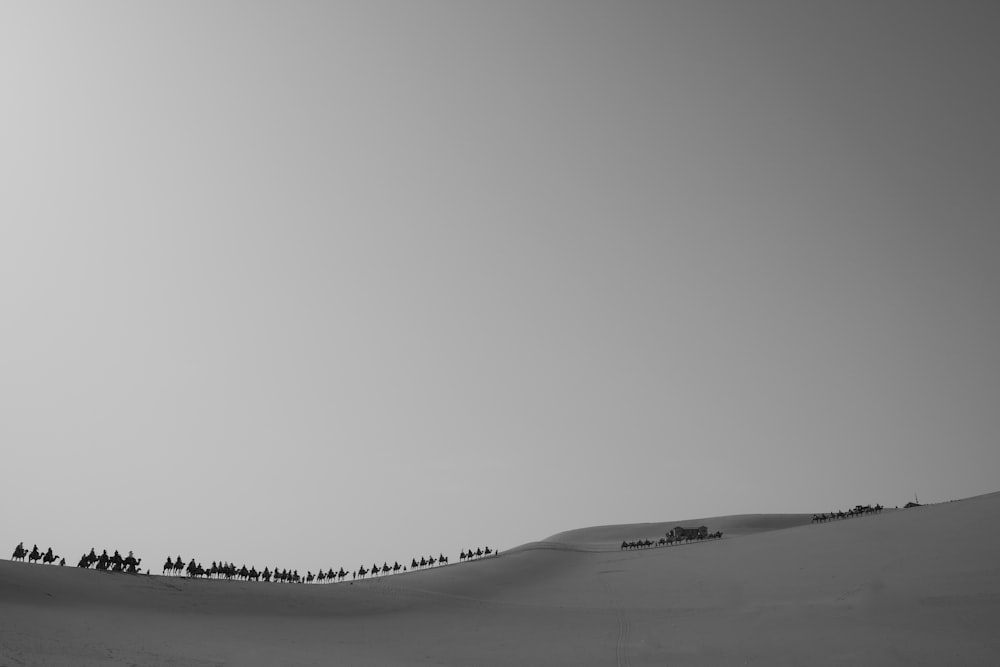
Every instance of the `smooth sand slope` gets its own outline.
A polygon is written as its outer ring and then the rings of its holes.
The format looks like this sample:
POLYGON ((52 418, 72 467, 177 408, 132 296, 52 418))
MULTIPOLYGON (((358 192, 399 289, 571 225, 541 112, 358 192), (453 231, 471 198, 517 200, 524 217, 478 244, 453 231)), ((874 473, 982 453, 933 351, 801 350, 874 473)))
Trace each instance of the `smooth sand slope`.
POLYGON ((574 530, 506 552, 495 558, 349 584, 319 585, 257 584, 136 576, 0 562, 0 665, 745 665, 996 665, 1000 659, 1000 493, 960 501, 816 525, 805 515, 754 515, 574 530), (704 524, 727 533, 722 540, 631 552, 618 549, 621 539, 655 538, 677 523, 704 524))

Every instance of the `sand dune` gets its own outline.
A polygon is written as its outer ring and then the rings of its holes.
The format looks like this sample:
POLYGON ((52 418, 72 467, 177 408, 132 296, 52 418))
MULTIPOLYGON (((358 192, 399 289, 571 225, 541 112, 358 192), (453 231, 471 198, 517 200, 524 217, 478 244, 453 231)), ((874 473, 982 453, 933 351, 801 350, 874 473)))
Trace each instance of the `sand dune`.
POLYGON ((1000 493, 960 501, 814 525, 810 515, 749 515, 578 529, 519 547, 494 558, 371 580, 320 586, 237 583, 128 575, 0 562, 0 665, 746 665, 995 665, 1000 652, 995 623, 1000 619, 1000 493), (654 538, 678 524, 703 524, 726 533, 722 540, 622 553, 621 539, 654 538))

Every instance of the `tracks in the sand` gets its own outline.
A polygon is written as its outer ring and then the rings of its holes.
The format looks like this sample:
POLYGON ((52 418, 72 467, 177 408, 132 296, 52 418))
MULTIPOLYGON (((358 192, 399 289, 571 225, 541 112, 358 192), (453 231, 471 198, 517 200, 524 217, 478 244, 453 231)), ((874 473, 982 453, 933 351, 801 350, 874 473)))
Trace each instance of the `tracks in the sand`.
POLYGON ((616 646, 616 658, 618 667, 630 667, 630 662, 628 656, 627 643, 629 635, 630 629, 628 618, 621 609, 616 609, 619 628, 619 634, 616 646))
POLYGON ((627 615, 618 601, 616 592, 608 580, 607 575, 614 573, 611 571, 598 573, 598 576, 608 595, 610 605, 616 615, 618 627, 618 634, 616 642, 616 663, 617 667, 630 667, 630 662, 628 652, 628 648, 630 633, 630 623, 627 615))

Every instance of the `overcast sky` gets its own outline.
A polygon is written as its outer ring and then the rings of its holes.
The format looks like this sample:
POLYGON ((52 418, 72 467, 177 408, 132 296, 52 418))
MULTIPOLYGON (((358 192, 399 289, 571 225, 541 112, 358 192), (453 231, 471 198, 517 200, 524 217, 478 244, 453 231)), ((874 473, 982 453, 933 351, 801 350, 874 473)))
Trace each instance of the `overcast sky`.
POLYGON ((940 501, 1000 490, 1000 147, 996 3, 908 2, 369 2, 6 2, 0 15, 0 541, 53 546, 73 564, 89 547, 134 550, 157 572, 167 555, 314 570, 490 545, 506 548, 586 525, 679 519, 734 513, 827 511, 872 502, 940 501))

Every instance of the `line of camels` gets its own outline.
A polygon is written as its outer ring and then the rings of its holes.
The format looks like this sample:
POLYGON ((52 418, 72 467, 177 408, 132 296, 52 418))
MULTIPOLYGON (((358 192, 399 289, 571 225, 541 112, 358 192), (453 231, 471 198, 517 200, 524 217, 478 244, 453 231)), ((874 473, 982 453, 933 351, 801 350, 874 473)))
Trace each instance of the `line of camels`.
MULTIPOLYGON (((255 567, 247 568, 245 564, 238 568, 232 563, 214 561, 206 568, 192 558, 186 565, 179 554, 175 560, 168 556, 162 570, 162 575, 217 579, 287 583, 331 583, 345 580, 349 575, 352 580, 428 568, 448 564, 450 559, 442 553, 437 556, 424 556, 412 558, 409 566, 403 565, 397 561, 390 565, 385 561, 380 567, 376 562, 369 568, 363 565, 350 573, 341 567, 336 571, 332 568, 314 573, 307 571, 305 575, 300 575, 297 570, 291 570, 265 567, 263 571, 257 571, 255 567)), ((79 568, 138 574, 142 558, 136 558, 131 550, 125 558, 116 549, 111 556, 105 549, 99 556, 93 548, 88 553, 83 555, 77 564, 79 568)), ((45 554, 39 551, 36 544, 29 553, 21 541, 14 550, 12 560, 33 563, 41 560, 43 564, 56 563, 65 566, 65 559, 53 553, 51 546, 45 554)), ((496 555, 500 552, 489 547, 480 547, 475 550, 461 550, 460 561, 470 561, 496 555)))
MULTIPOLYGON (((314 573, 308 570, 304 576, 295 570, 265 568, 260 572, 253 566, 249 568, 244 564, 238 569, 234 563, 214 562, 207 569, 193 558, 185 565, 184 560, 179 554, 175 560, 168 556, 161 573, 168 576, 185 576, 189 578, 203 578, 281 583, 331 583, 345 580, 349 575, 352 580, 363 579, 368 576, 377 576, 428 568, 449 563, 449 558, 442 554, 436 556, 422 556, 418 559, 412 558, 409 567, 396 561, 391 566, 386 561, 380 567, 376 562, 369 568, 364 565, 350 572, 341 567, 337 570, 331 568, 314 573)), ((483 558, 498 553, 489 547, 461 551, 460 556, 461 561, 483 558)))
POLYGON ((857 505, 853 508, 846 511, 839 511, 821 514, 814 514, 812 518, 812 523, 818 523, 855 517, 870 514, 875 514, 879 513, 884 509, 882 505, 876 504, 875 506, 867 505, 857 505))
POLYGON ((700 526, 696 528, 688 528, 677 526, 655 541, 647 539, 631 541, 623 540, 620 550, 632 550, 674 545, 683 542, 700 541, 704 540, 721 539, 723 533, 719 531, 710 534, 706 526, 700 526))
MULTIPOLYGON (((192 558, 186 565, 179 555, 175 560, 168 557, 163 566, 163 574, 169 576, 185 576, 191 578, 222 579, 244 581, 261 581, 279 583, 307 584, 316 583, 323 584, 346 580, 349 574, 352 581, 370 576, 377 576, 428 568, 448 564, 448 557, 443 554, 436 556, 421 556, 419 560, 412 558, 409 566, 403 565, 396 561, 390 566, 387 560, 380 565, 374 562, 370 568, 363 565, 357 569, 349 572, 342 567, 336 570, 331 568, 314 573, 310 570, 301 576, 298 570, 270 569, 265 567, 263 571, 258 571, 255 566, 248 568, 245 564, 238 568, 234 563, 218 562, 213 561, 211 566, 206 568, 192 558)), ((500 553, 488 547, 461 552, 461 561, 478 559, 500 553)))
POLYGON ((60 556, 54 554, 51 546, 44 554, 39 551, 36 543, 30 552, 25 548, 23 542, 18 544, 13 553, 12 560, 24 562, 26 558, 29 563, 40 561, 44 564, 50 564, 55 563, 58 559, 60 565, 65 565, 65 559, 61 559, 60 556))

